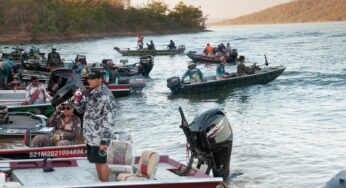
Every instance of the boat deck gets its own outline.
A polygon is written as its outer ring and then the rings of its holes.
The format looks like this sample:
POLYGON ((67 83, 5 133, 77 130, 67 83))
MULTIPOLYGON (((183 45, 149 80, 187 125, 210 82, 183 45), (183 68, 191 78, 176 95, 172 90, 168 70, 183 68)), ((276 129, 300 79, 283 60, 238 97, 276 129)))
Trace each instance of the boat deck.
MULTIPOLYGON (((0 161, 0 168, 11 168, 13 169, 11 177, 11 182, 24 187, 57 187, 55 186, 64 187, 122 187, 132 186, 151 185, 146 187, 162 187, 159 185, 176 185, 172 187, 180 187, 179 184, 185 185, 188 184, 192 185, 195 184, 212 184, 215 186, 218 182, 222 182, 220 178, 213 178, 198 171, 196 171, 192 174, 185 176, 180 176, 171 171, 173 169, 177 169, 181 164, 168 158, 168 156, 163 156, 159 164, 154 178, 146 181, 116 182, 116 173, 110 173, 110 181, 105 183, 98 180, 97 173, 94 164, 89 163, 85 158, 78 158, 66 160, 67 159, 54 159, 53 163, 54 171, 50 172, 44 172, 41 166, 42 164, 42 160, 38 163, 28 161, 22 162, 18 161, 6 163, 0 161)), ((206 187, 205 185, 200 187, 206 187)), ((133 167, 136 168, 135 164, 133 167)), ((181 187, 187 187, 185 186, 180 186, 181 187)))

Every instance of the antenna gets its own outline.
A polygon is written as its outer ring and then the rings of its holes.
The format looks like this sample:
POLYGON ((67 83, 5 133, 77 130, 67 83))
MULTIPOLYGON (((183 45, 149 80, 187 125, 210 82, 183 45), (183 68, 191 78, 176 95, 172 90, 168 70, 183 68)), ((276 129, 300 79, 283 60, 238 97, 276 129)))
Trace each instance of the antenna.
POLYGON ((267 58, 266 54, 264 55, 265 59, 265 66, 268 66, 269 64, 268 60, 267 62, 267 58))

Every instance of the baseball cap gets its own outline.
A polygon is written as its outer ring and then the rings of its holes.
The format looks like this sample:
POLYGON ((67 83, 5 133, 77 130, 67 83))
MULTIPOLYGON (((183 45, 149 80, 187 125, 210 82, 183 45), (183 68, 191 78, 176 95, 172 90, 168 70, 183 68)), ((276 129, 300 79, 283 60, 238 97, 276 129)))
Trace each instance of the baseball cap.
POLYGON ((103 70, 102 72, 98 70, 94 70, 92 71, 88 74, 88 78, 90 79, 94 79, 103 78, 104 74, 103 70))

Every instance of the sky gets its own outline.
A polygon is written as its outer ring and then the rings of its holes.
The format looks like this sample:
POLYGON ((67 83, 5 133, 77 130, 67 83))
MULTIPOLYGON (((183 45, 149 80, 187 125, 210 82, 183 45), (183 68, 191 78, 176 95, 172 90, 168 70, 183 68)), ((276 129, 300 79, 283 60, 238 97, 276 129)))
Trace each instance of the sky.
MULTIPOLYGON (((233 18, 236 17, 257 11, 276 5, 292 1, 293 0, 183 0, 184 3, 189 5, 200 6, 205 14, 210 20, 217 19, 233 18)), ((174 7, 180 0, 157 0, 163 2, 169 5, 170 8, 174 7)), ((152 0, 131 0, 132 4, 136 6, 139 5, 143 5, 152 0)))

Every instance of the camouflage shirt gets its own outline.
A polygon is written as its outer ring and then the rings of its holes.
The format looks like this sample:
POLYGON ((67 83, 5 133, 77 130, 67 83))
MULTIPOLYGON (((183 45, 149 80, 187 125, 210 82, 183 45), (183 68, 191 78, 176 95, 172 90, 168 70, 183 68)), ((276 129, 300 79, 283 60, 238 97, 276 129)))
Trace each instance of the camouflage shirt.
POLYGON ((85 143, 91 146, 98 146, 101 144, 108 144, 113 137, 113 134, 115 126, 115 112, 116 106, 115 99, 112 93, 108 89, 104 84, 100 89, 91 91, 89 95, 85 98, 87 99, 77 110, 80 112, 84 112, 83 127, 83 131, 84 139, 85 143))

